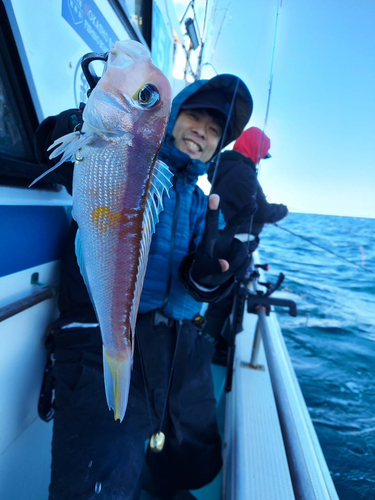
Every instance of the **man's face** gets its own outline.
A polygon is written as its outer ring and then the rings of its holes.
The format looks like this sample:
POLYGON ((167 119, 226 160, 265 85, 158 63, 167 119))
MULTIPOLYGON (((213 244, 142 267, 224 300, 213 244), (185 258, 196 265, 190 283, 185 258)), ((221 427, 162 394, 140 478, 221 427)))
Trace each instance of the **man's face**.
POLYGON ((205 163, 211 160, 218 146, 222 136, 223 131, 220 125, 204 110, 182 110, 179 114, 173 130, 173 136, 175 140, 174 144, 178 149, 187 154, 193 159, 199 160, 205 163))

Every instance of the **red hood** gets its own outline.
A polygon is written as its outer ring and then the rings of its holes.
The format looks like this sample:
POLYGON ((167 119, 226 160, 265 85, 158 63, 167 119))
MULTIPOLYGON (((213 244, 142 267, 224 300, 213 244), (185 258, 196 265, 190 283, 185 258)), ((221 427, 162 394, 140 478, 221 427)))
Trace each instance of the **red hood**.
POLYGON ((237 140, 234 145, 234 150, 241 153, 252 160, 256 166, 259 163, 260 159, 265 158, 270 148, 270 140, 259 128, 255 127, 251 127, 243 132, 237 140))

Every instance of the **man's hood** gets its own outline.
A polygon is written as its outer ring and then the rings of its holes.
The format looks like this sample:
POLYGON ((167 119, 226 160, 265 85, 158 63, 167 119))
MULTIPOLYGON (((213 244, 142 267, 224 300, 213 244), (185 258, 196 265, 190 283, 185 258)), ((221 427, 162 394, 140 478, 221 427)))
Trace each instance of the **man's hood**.
POLYGON ((239 137, 249 120, 252 113, 253 103, 251 95, 247 87, 241 79, 233 75, 227 74, 221 74, 209 80, 199 80, 188 86, 179 93, 173 101, 172 108, 165 137, 172 136, 173 129, 182 105, 188 99, 194 94, 202 90, 219 89, 228 95, 228 100, 230 104, 237 85, 236 97, 231 114, 232 129, 233 133, 224 140, 223 148, 231 142, 239 137))
POLYGON ((160 151, 159 157, 168 164, 174 173, 187 169, 189 176, 197 177, 206 173, 210 163, 204 163, 199 160, 193 160, 185 153, 177 149, 174 145, 173 130, 182 105, 188 99, 199 90, 220 89, 232 97, 237 85, 236 99, 233 107, 231 120, 233 133, 224 142, 223 147, 239 137, 243 129, 249 120, 252 112, 253 104, 252 98, 250 93, 243 81, 233 75, 223 75, 219 75, 209 80, 199 80, 188 86, 179 93, 173 101, 170 115, 166 131, 166 135, 160 151))

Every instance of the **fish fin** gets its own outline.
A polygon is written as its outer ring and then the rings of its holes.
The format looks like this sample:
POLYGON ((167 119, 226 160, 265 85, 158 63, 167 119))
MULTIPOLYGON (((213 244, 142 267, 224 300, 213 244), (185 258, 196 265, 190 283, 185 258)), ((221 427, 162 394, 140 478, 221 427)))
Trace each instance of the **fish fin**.
POLYGON ((77 262, 80 269, 81 274, 84 280, 86 287, 89 289, 88 277, 87 276, 85 262, 84 253, 82 245, 82 242, 80 234, 80 230, 78 229, 76 233, 75 242, 75 251, 77 259, 77 262))
POLYGON ((82 242, 79 229, 78 229, 76 234, 75 241, 75 251, 79 268, 85 284, 92 304, 94 308, 97 319, 98 316, 93 299, 89 284, 89 280, 87 274, 85 262, 84 253, 82 245, 82 242))
POLYGON ((75 162, 75 153, 84 146, 93 141, 94 137, 94 134, 89 132, 83 133, 76 132, 72 132, 57 139, 54 142, 48 149, 48 151, 55 147, 57 148, 52 151, 49 157, 51 159, 55 158, 61 154, 63 155, 59 162, 35 179, 29 186, 30 187, 57 168, 63 163, 67 161, 75 162))
POLYGON ((109 408, 114 410, 114 416, 115 420, 123 420, 127 406, 131 374, 131 359, 117 356, 113 358, 106 350, 103 345, 103 362, 105 387, 107 403, 109 408))
POLYGON ((136 318, 146 270, 152 235, 155 231, 156 224, 159 220, 159 214, 163 208, 163 204, 162 200, 164 192, 168 193, 169 190, 172 185, 171 178, 173 175, 166 164, 157 159, 154 166, 151 181, 151 186, 148 197, 142 225, 142 237, 136 285, 130 316, 130 320, 132 339, 132 347, 134 351, 134 341, 136 318))

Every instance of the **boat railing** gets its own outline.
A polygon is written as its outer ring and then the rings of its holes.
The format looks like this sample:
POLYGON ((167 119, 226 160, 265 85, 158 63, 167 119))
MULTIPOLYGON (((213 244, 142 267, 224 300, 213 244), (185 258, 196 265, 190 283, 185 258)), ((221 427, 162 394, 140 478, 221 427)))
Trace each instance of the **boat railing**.
MULTIPOLYGON (((265 352, 274 395, 289 468, 291 479, 296 500, 316 500, 316 498, 304 456, 291 408, 288 401, 288 397, 280 369, 275 350, 272 344, 271 333, 266 320, 266 313, 263 307, 260 307, 257 313, 258 319, 254 336, 249 367, 253 369, 264 368, 258 364, 259 352, 262 340, 265 352)), ((279 305, 290 305, 289 301, 283 303, 283 299, 278 299, 279 305)), ((295 306, 292 315, 296 314, 295 306)))
POLYGON ((0 322, 1 322, 26 310, 32 307, 37 304, 42 302, 48 299, 55 297, 57 293, 56 287, 48 286, 38 282, 39 277, 38 273, 33 273, 31 277, 31 284, 39 287, 38 291, 26 297, 22 298, 4 306, 0 307, 0 322))
POLYGON ((256 331, 254 339, 251 362, 255 366, 257 366, 257 358, 259 351, 260 342, 263 341, 271 381, 284 444, 295 498, 297 500, 316 500, 317 498, 315 494, 295 421, 288 397, 288 394, 284 383, 280 365, 277 359, 277 355, 272 342, 270 330, 267 323, 265 311, 261 308, 258 312, 258 319, 256 331))
POLYGON ((240 498, 265 498, 275 500, 338 500, 337 494, 285 345, 276 314, 274 310, 275 305, 289 308, 289 315, 296 316, 296 306, 292 301, 259 293, 257 285, 253 282, 248 290, 243 321, 243 331, 235 335, 235 352, 233 364, 233 386, 227 394, 227 405, 223 487, 225 500, 236 500, 240 498))

